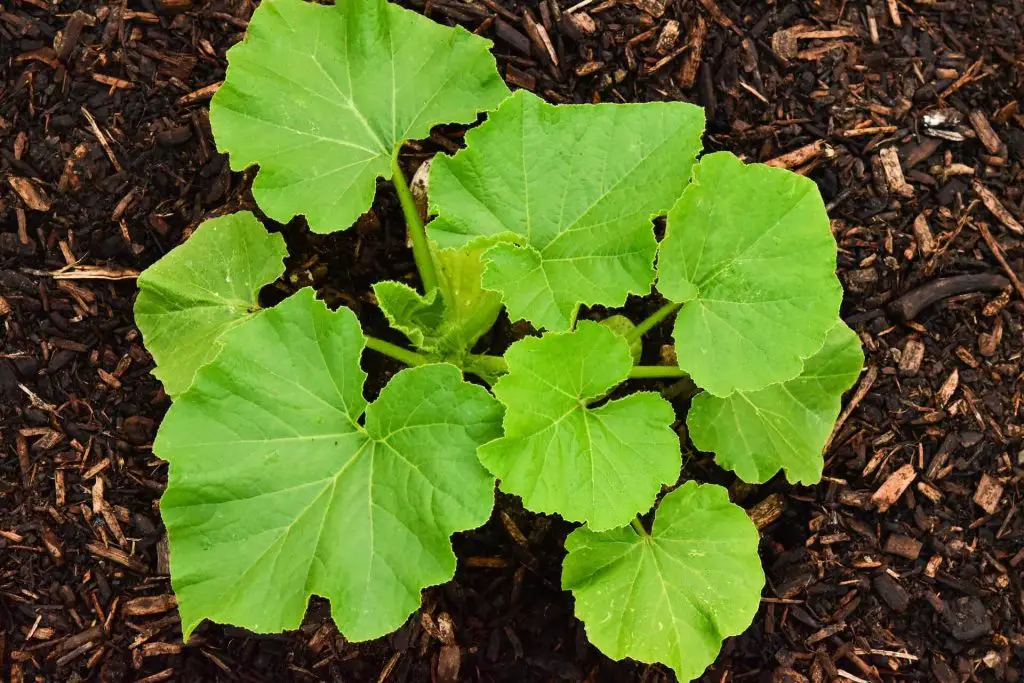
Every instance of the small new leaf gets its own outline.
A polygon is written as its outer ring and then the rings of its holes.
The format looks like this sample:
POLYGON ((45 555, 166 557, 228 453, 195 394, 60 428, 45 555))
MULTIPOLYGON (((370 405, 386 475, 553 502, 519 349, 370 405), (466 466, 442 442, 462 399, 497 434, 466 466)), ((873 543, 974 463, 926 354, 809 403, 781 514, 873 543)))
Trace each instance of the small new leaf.
POLYGON ((500 292, 512 318, 530 320, 535 326, 557 331, 570 330, 581 304, 622 305, 628 293, 648 294, 654 277, 653 262, 656 249, 652 218, 665 213, 687 183, 703 130, 703 110, 682 102, 552 106, 522 89, 503 103, 484 124, 466 134, 467 147, 453 157, 437 156, 430 171, 431 209, 439 215, 428 226, 428 234, 444 248, 498 243, 485 252, 484 286, 500 292))
POLYGON ((459 364, 480 337, 492 327, 500 312, 501 307, 500 294, 482 288, 482 272, 481 249, 435 250, 433 256, 440 286, 425 296, 402 283, 386 281, 375 284, 373 288, 379 304, 392 327, 401 332, 416 346, 431 359, 449 361, 459 364))
POLYGON ((716 463, 732 471, 749 484, 766 482, 781 468, 790 482, 808 485, 820 480, 823 467, 822 451, 841 408, 841 396, 856 380, 864 362, 858 335, 840 321, 830 331, 822 348, 804 363, 804 369, 798 377, 755 392, 737 392, 723 399, 704 392, 694 398, 687 420, 690 435, 695 445, 702 450, 715 452, 716 463))
POLYGON ((562 587, 572 591, 576 602, 576 614, 584 623, 589 641, 614 660, 628 657, 644 662, 660 662, 672 668, 681 682, 696 678, 716 658, 724 638, 741 633, 750 624, 758 609, 764 578, 758 555, 758 532, 742 508, 730 503, 725 488, 690 481, 661 500, 650 536, 638 536, 629 526, 598 534, 584 525, 566 538, 567 555, 563 566, 562 587))
POLYGON ((143 272, 138 279, 139 293, 134 306, 135 318, 146 346, 156 362, 154 373, 163 383, 167 393, 174 398, 189 387, 197 370, 217 354, 220 336, 234 326, 248 319, 258 308, 257 296, 260 289, 280 277, 284 271, 283 260, 287 253, 283 238, 278 234, 270 235, 250 212, 240 212, 205 221, 186 241, 143 272))
POLYGON ((727 396, 735 391, 754 391, 799 375, 803 359, 818 351, 837 317, 843 290, 835 274, 837 250, 821 195, 812 181, 794 173, 757 164, 746 165, 730 153, 706 155, 694 169, 694 178, 668 216, 666 236, 659 249, 659 290, 671 300, 684 303, 675 321, 674 336, 679 367, 690 374, 695 383, 716 396, 727 396))
POLYGON ((359 364, 365 341, 354 313, 344 308, 332 313, 306 289, 224 335, 222 353, 197 373, 194 385, 174 402, 161 427, 153 452, 170 463, 169 484, 160 504, 170 541, 172 576, 185 638, 205 618, 266 633, 298 628, 312 593, 329 598, 335 621, 348 640, 359 641, 382 636, 398 628, 419 605, 421 588, 450 580, 456 566, 449 535, 484 523, 492 509, 494 480, 475 459, 478 446, 500 435, 501 407, 483 388, 464 382, 457 368, 442 363, 399 371, 369 407, 361 394, 365 375, 359 364))
POLYGON ((382 0, 340 0, 330 7, 300 0, 264 0, 252 16, 245 40, 229 50, 227 77, 211 103, 210 119, 219 150, 229 153, 232 168, 240 171, 256 163, 261 167, 253 185, 253 196, 267 215, 283 223, 302 213, 316 233, 348 228, 371 205, 377 177, 391 178, 391 160, 404 140, 425 138, 434 125, 452 122, 472 123, 480 111, 495 108, 509 93, 497 72, 487 41, 460 28, 449 28, 382 0))
POLYGON ((642 391, 594 408, 587 406, 627 378, 632 364, 629 346, 625 339, 606 327, 583 320, 575 332, 525 339, 513 344, 505 354, 509 371, 493 387, 494 393, 505 406, 504 437, 481 447, 477 455, 486 467, 499 477, 501 490, 521 496, 526 507, 537 512, 558 513, 568 520, 588 523, 593 529, 608 529, 628 523, 634 515, 651 507, 662 485, 677 481, 681 462, 679 439, 669 426, 674 420, 673 406, 656 394, 642 391))

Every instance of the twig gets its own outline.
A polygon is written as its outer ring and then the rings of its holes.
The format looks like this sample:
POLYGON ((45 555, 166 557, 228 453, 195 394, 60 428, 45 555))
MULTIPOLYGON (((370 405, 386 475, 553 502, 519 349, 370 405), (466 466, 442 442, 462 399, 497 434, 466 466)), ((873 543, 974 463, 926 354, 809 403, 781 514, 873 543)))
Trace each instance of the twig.
POLYGON ((94 135, 97 139, 117 172, 122 173, 123 169, 113 152, 106 138, 93 117, 83 105, 80 109, 87 120, 91 128, 94 135))
POLYGON ((836 422, 827 442, 822 452, 828 452, 831 446, 833 440, 853 411, 870 390, 878 375, 878 370, 876 366, 872 365, 868 369, 861 381, 854 395, 836 422))
POLYGON ((1013 284, 1019 295, 1024 299, 1024 285, 1010 266, 1007 261, 997 241, 996 241, 985 223, 980 223, 976 224, 972 224, 980 233, 992 252, 998 262, 1013 284))

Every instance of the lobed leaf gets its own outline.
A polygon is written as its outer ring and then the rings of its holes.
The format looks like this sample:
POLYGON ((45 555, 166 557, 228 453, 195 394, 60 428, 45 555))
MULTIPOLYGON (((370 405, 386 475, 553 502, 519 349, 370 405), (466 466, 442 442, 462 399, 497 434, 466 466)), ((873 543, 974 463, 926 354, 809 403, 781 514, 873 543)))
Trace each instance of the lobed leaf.
POLYGON ((690 481, 662 498, 650 536, 640 536, 629 527, 598 533, 585 526, 573 531, 566 540, 567 555, 563 566, 562 587, 573 592, 577 615, 584 623, 589 641, 614 660, 629 657, 644 662, 661 662, 672 668, 681 682, 697 678, 716 657, 725 638, 743 632, 757 613, 764 577, 758 555, 758 532, 742 508, 730 503, 725 488, 690 481))
POLYGON ((671 484, 678 478, 681 461, 678 437, 670 426, 674 420, 673 406, 653 392, 636 393, 594 408, 587 406, 626 379, 633 364, 628 342, 614 331, 591 321, 580 321, 577 331, 524 339, 512 345, 505 354, 509 372, 494 385, 493 392, 505 406, 504 437, 481 447, 477 453, 482 463, 500 479, 501 490, 521 496, 526 507, 537 512, 558 513, 568 520, 585 522, 598 531, 627 523, 637 512, 649 509, 663 484, 671 484))
POLYGON ((509 94, 498 73, 487 41, 460 28, 449 28, 383 0, 340 0, 330 7, 300 0, 264 0, 251 17, 245 41, 229 49, 227 77, 211 103, 210 119, 219 150, 229 153, 232 169, 240 171, 256 163, 260 166, 252 192, 262 211, 281 223, 303 213, 315 232, 328 232, 348 227, 371 206, 377 177, 391 178, 391 161, 404 141, 426 137, 434 125, 453 122, 472 123, 480 111, 492 109, 509 94))
POLYGON ((283 238, 278 234, 268 234, 252 213, 244 211, 204 221, 186 242, 180 245, 144 271, 138 278, 139 293, 134 306, 135 317, 147 348, 156 362, 154 373, 162 382, 168 395, 175 397, 190 386, 196 371, 214 357, 220 347, 219 340, 226 331, 250 318, 258 310, 258 291, 284 273, 283 260, 287 253, 283 238))
POLYGON ((298 627, 312 593, 329 598, 336 623, 348 639, 358 641, 382 636, 398 628, 419 605, 421 588, 451 579, 456 565, 449 538, 453 532, 478 526, 487 520, 493 501, 493 481, 474 456, 478 446, 500 435, 501 407, 483 388, 463 382, 458 368, 442 363, 399 371, 369 407, 361 392, 365 374, 358 363, 365 342, 354 313, 344 308, 332 313, 306 288, 225 335, 223 351, 197 374, 194 385, 174 402, 161 427, 153 452, 170 463, 169 484, 160 504, 170 541, 172 576, 185 639, 204 618, 269 633, 298 627))
POLYGON ((499 315, 501 307, 500 296, 496 293, 482 288, 482 268, 481 249, 434 250, 433 254, 438 277, 438 287, 425 296, 400 282, 388 281, 376 283, 373 287, 379 305, 392 327, 401 332, 417 347, 433 359, 452 361, 458 364, 479 338, 491 328, 499 315))
POLYGON ((747 483, 764 483, 783 468, 790 483, 814 484, 820 480, 824 463, 822 451, 840 411, 842 394, 853 385, 860 373, 864 359, 858 336, 840 320, 830 331, 822 348, 804 363, 804 368, 798 377, 755 392, 737 392, 723 399, 704 392, 694 398, 687 420, 690 436, 696 446, 702 450, 715 452, 716 462, 725 469, 732 470, 747 483))
POLYGON ((659 247, 659 290, 671 300, 684 303, 675 321, 674 336, 679 366, 712 395, 727 396, 735 391, 753 391, 796 377, 802 370, 802 360, 819 350, 837 317, 843 291, 835 274, 837 250, 823 202, 813 181, 794 173, 758 164, 746 164, 728 152, 706 155, 695 168, 693 181, 668 215, 666 236, 659 247))
POLYGON ((490 115, 487 122, 466 134, 467 147, 452 157, 435 157, 430 175, 431 209, 439 215, 427 226, 429 235, 443 247, 494 245, 485 253, 484 287, 500 292, 512 318, 529 320, 536 326, 562 332, 571 328, 581 304, 622 305, 629 293, 647 294, 654 278, 653 262, 656 249, 652 218, 667 211, 688 181, 703 129, 702 109, 679 101, 624 105, 550 105, 521 89, 490 115))

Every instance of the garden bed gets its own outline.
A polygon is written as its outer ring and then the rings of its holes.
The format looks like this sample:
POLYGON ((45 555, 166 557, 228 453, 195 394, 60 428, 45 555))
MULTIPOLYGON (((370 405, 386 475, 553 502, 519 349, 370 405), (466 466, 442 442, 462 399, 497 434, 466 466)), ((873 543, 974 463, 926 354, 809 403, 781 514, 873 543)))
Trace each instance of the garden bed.
MULTIPOLYGON (((825 482, 814 488, 791 487, 780 478, 757 488, 738 484, 706 458, 690 451, 687 474, 726 485, 762 526, 761 552, 768 578, 762 609, 746 634, 730 640, 705 680, 1018 680, 1024 648, 1024 533, 1021 393, 1024 289, 1010 274, 1024 275, 1024 113, 1024 2, 877 2, 873 12, 831 0, 743 8, 725 0, 695 0, 580 3, 451 2, 418 7, 440 23, 460 23, 494 40, 500 69, 510 85, 529 89, 552 102, 689 100, 707 108, 706 146, 789 167, 816 179, 830 209, 846 296, 842 314, 864 341, 868 365, 826 455, 825 482)), ((487 526, 454 538, 460 563, 454 582, 425 591, 424 610, 392 637, 351 645, 336 632, 324 602, 314 601, 301 631, 265 637, 207 623, 184 647, 167 577, 166 543, 157 508, 167 469, 151 452, 152 437, 168 404, 133 322, 134 275, 181 241, 203 218, 255 207, 249 192, 252 174, 232 174, 214 148, 207 118, 208 99, 223 76, 225 50, 240 38, 252 9, 249 4, 165 0, 119 5, 23 0, 0 7, 0 170, 0 444, 0 667, 14 680, 278 680, 443 681, 437 661, 456 652, 430 624, 451 618, 461 681, 664 681, 672 678, 665 667, 611 662, 590 646, 559 581, 567 523, 524 513, 514 498, 502 496, 487 526)), ((399 342, 371 304, 371 283, 384 279, 414 280, 415 271, 396 197, 384 186, 372 210, 350 231, 320 237, 296 221, 281 228, 292 254, 285 277, 262 293, 268 304, 312 283, 330 304, 352 307, 369 332, 399 342)), ((458 148, 463 130, 451 127, 404 151, 405 163, 458 148)), ((383 380, 398 367, 368 355, 370 375, 383 380)), ((646 347, 652 363, 669 335, 667 325, 646 347)), ((625 311, 636 320, 651 312, 633 301, 625 311)), ((507 320, 488 344, 507 343, 507 320)))

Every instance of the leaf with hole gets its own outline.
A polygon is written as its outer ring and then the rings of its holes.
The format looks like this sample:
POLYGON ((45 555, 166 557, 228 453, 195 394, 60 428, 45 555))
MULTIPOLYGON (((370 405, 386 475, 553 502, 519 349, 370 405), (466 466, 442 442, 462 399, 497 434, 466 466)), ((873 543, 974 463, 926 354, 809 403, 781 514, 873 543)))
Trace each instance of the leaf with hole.
POLYGON ((783 468, 789 481, 809 485, 820 481, 824 462, 822 452, 840 411, 842 394, 852 386, 862 369, 864 356, 857 335, 842 322, 837 322, 829 333, 823 347, 804 363, 803 371, 795 378, 752 392, 736 392, 725 398, 703 393, 694 398, 687 420, 690 435, 695 445, 703 451, 714 451, 716 462, 724 468, 732 470, 746 482, 762 484, 783 468))
POLYGON ((621 306, 629 293, 648 294, 654 278, 655 239, 652 218, 666 213, 687 183, 704 128, 701 108, 681 102, 658 102, 630 105, 550 105, 525 91, 518 91, 466 137, 467 148, 452 157, 437 156, 430 171, 430 206, 437 216, 428 226, 428 234, 443 247, 494 245, 485 252, 484 287, 500 292, 512 319, 525 319, 537 326, 556 331, 570 330, 581 304, 621 306))
POLYGON ((785 170, 745 163, 729 153, 716 153, 703 157, 694 171, 694 179, 668 214, 666 236, 659 248, 659 290, 671 300, 684 303, 675 321, 674 336, 679 366, 709 393, 724 397, 736 391, 753 391, 798 376, 803 366, 802 359, 816 353, 836 319, 843 291, 835 274, 837 249, 821 197, 813 181, 785 170))
POLYGON ((253 14, 244 41, 229 50, 227 76, 211 103, 210 120, 219 150, 229 153, 232 168, 239 171, 257 163, 260 167, 252 192, 262 211, 281 223, 303 213, 314 232, 328 232, 347 228, 371 206, 377 177, 391 178, 393 158, 404 141, 426 137, 434 125, 454 122, 473 123, 479 112, 495 108, 509 93, 497 72, 488 41, 459 28, 443 27, 420 15, 383 0, 339 0, 335 5, 320 5, 302 0, 264 0, 253 14))
POLYGON ((688 482, 662 499, 650 535, 641 537, 630 526, 598 533, 585 526, 573 531, 566 540, 567 555, 563 566, 562 587, 573 592, 576 615, 583 621, 589 641, 613 660, 628 657, 644 662, 660 662, 672 668, 682 682, 697 678, 716 657, 725 638, 745 631, 758 610, 764 577, 758 557, 758 532, 742 508, 730 503, 725 488, 688 482))
POLYGON ((616 332, 591 321, 581 321, 576 331, 517 341, 505 354, 509 370, 493 387, 495 395, 506 407, 503 437, 480 448, 480 461, 500 479, 501 490, 521 496, 526 507, 534 511, 560 514, 567 520, 585 522, 595 529, 608 529, 628 523, 635 514, 649 509, 662 485, 677 481, 681 460, 679 438, 670 427, 675 418, 671 404, 653 392, 640 392, 596 406, 591 406, 628 377, 632 362, 629 344, 616 332))
POLYGON ((157 364, 154 374, 163 382, 166 392, 174 398, 189 387, 197 370, 214 357, 219 347, 219 339, 226 331, 250 318, 258 309, 257 297, 260 289, 283 275, 286 250, 283 238, 278 234, 269 234, 250 212, 240 212, 204 221, 189 239, 142 273, 138 279, 139 292, 134 309, 135 317, 147 348, 157 364))
POLYGON ((464 382, 458 369, 448 364, 426 365, 398 372, 370 406, 361 394, 365 375, 359 364, 365 341, 353 312, 344 308, 332 313, 306 289, 225 334, 221 353, 198 373, 192 387, 175 400, 161 427, 153 452, 170 463, 169 484, 160 504, 170 541, 172 581, 186 638, 204 618, 270 633, 299 627, 311 594, 330 599, 333 617, 346 638, 357 642, 382 636, 398 628, 420 604, 420 589, 449 580, 456 566, 449 539, 453 532, 476 527, 487 521, 492 505, 494 480, 476 460, 476 449, 500 435, 501 406, 481 387, 464 382))

